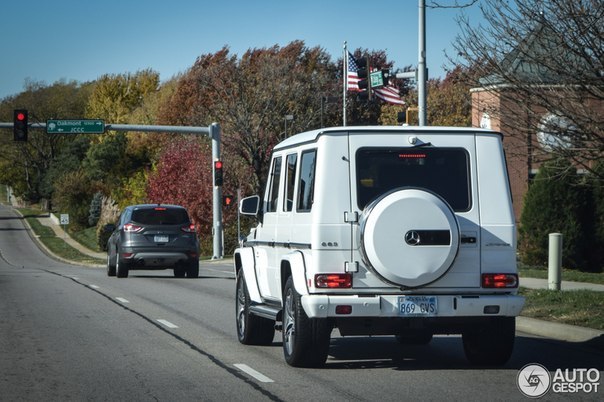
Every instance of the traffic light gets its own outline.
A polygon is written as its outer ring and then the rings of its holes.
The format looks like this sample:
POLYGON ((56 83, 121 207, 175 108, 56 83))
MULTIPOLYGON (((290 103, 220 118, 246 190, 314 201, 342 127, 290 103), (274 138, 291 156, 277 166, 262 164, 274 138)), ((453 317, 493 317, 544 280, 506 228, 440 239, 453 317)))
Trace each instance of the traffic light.
POLYGON ((227 195, 223 196, 223 206, 229 207, 230 206, 234 203, 234 197, 231 195, 227 195))
POLYGON ((214 186, 222 186, 223 184, 223 163, 221 160, 217 160, 215 161, 214 162, 214 186))
POLYGON ((368 56, 357 60, 357 64, 358 68, 357 73, 359 79, 358 86, 361 91, 357 93, 357 98, 360 100, 364 100, 371 99, 371 86, 369 78, 369 73, 370 69, 368 56))
POLYGON ((14 141, 27 141, 28 131, 28 111, 24 109, 15 109, 14 112, 13 129, 14 137, 14 141))

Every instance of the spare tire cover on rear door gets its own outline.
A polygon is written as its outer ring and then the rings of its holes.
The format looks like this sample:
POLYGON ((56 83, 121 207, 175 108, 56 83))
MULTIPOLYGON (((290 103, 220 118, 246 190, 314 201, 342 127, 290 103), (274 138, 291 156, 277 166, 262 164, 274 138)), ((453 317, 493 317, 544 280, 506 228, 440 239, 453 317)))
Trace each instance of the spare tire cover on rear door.
POLYGON ((414 188, 401 188, 385 194, 368 205, 363 212, 360 223, 361 235, 361 251, 370 269, 388 283, 409 287, 417 287, 433 282, 446 273, 453 263, 457 254, 460 240, 458 223, 450 206, 439 196, 426 190, 414 188))

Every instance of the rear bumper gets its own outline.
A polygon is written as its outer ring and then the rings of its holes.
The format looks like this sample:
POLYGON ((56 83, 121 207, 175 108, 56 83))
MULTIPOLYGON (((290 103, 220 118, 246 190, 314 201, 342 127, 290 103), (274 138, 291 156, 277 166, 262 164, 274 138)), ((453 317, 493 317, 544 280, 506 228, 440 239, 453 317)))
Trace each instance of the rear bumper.
POLYGON ((156 268, 170 268, 182 263, 192 262, 197 260, 196 256, 191 255, 196 253, 192 251, 180 251, 168 252, 164 251, 160 252, 154 251, 138 251, 134 252, 126 249, 122 251, 123 261, 128 264, 130 268, 147 268, 151 269, 156 268))
POLYGON ((341 295, 303 295, 301 301, 306 314, 311 318, 348 318, 365 317, 402 318, 406 317, 413 318, 436 317, 488 317, 501 316, 514 317, 519 315, 524 304, 525 298, 520 295, 429 295, 437 298, 437 312, 430 315, 416 315, 406 316, 399 314, 399 295, 377 295, 373 296, 341 295), (350 314, 336 314, 336 306, 351 306, 350 314))

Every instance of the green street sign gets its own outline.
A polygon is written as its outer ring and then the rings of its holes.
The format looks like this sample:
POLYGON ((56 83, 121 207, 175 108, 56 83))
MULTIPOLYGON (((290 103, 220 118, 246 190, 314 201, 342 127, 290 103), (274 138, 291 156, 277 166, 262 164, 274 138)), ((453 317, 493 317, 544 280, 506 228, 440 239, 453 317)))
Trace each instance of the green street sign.
POLYGON ((370 74, 371 86, 373 88, 382 87, 384 84, 383 79, 383 75, 382 71, 375 71, 377 72, 373 72, 370 74))
POLYGON ((105 124, 103 120, 97 119, 81 119, 77 120, 47 120, 46 127, 46 132, 49 134, 101 134, 105 132, 105 124))

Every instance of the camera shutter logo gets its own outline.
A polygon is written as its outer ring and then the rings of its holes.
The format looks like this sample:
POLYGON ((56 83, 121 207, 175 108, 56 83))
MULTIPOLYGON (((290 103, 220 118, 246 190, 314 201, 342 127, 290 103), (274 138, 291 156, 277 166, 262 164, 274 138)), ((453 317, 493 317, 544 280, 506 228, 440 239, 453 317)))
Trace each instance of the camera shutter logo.
POLYGON ((525 366, 519 371, 517 378, 517 385, 520 391, 526 396, 532 398, 537 398, 541 397, 547 393, 551 386, 551 376, 548 370, 542 365, 533 363, 525 366))

